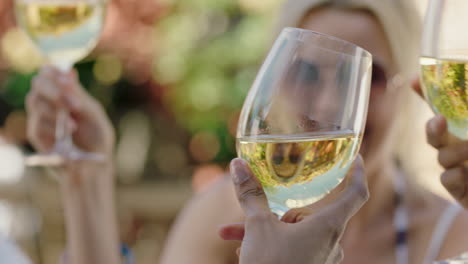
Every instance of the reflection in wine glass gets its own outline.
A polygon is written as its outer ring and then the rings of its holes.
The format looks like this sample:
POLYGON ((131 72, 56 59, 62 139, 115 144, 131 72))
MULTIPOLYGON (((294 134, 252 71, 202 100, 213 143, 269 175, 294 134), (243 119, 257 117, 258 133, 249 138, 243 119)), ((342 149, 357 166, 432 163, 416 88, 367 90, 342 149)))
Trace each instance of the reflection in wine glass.
POLYGON ((426 99, 435 113, 442 114, 447 119, 449 131, 454 135, 462 139, 468 139, 468 37, 464 34, 465 28, 468 24, 468 17, 465 15, 468 10, 468 2, 464 0, 431 0, 429 3, 425 21, 423 36, 421 57, 420 61, 421 69, 421 80, 424 93, 426 99))

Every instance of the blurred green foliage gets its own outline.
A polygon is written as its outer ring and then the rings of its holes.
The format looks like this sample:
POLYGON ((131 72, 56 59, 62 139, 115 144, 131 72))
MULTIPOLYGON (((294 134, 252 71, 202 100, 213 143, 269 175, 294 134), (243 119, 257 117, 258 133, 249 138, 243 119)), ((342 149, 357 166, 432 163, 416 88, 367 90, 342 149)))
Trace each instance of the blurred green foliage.
MULTIPOLYGON (((152 69, 153 75, 152 85, 134 85, 124 80, 110 85, 99 83, 93 73, 95 62, 89 61, 77 65, 81 82, 106 108, 120 135, 119 122, 125 114, 136 110, 145 113, 152 124, 152 141, 145 168, 145 175, 161 174, 154 158, 155 150, 163 143, 174 142, 183 146, 186 156, 191 158, 187 167, 189 171, 200 162, 214 162, 224 165, 236 155, 234 132, 236 118, 239 113, 246 95, 274 37, 271 30, 275 12, 279 0, 261 0, 257 1, 239 0, 190 0, 178 1, 164 0, 163 4, 165 12, 155 24, 156 52, 152 69), (219 152, 209 160, 198 161, 190 152, 190 138, 199 133, 207 132, 216 135, 219 143, 219 152), (152 90, 156 86, 164 92, 155 94, 152 90)), ((30 82, 34 74, 23 74, 11 72, 1 84, 0 99, 14 109, 23 109, 24 100, 30 86, 30 82)))
MULTIPOLYGON (((173 11, 157 25, 157 34, 161 40, 159 47, 160 54, 155 64, 155 77, 162 82, 174 84, 170 99, 176 113, 184 115, 179 118, 186 121, 192 120, 186 114, 194 116, 202 114, 215 115, 218 109, 237 109, 241 104, 244 96, 256 72, 259 62, 265 53, 265 47, 271 37, 269 30, 264 30, 270 28, 270 16, 259 14, 246 14, 232 1, 220 1, 215 5, 208 4, 202 9, 199 4, 194 6, 194 2, 206 3, 210 1, 189 1, 189 5, 184 1, 173 7, 173 11)), ((194 125, 187 122, 187 127, 193 130, 200 129, 196 121, 194 125)))
POLYGON ((273 39, 272 32, 272 25, 274 10, 279 1, 264 1, 253 10, 245 6, 246 1, 212 0, 191 0, 174 3, 169 14, 158 23, 156 29, 156 35, 162 40, 159 44, 159 56, 155 63, 154 71, 156 79, 171 86, 165 101, 171 109, 179 123, 193 134, 202 131, 210 131, 216 133, 219 137, 222 149, 215 159, 220 162, 226 162, 235 155, 233 139, 229 134, 228 128, 230 120, 239 112, 246 94, 255 77, 257 71, 270 43, 273 39))

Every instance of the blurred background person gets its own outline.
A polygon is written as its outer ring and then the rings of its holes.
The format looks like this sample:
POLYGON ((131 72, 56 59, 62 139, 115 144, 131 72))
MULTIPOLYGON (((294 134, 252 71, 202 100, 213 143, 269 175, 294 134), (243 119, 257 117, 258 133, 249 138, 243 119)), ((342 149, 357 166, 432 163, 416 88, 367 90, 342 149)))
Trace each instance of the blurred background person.
MULTIPOLYGON (((71 179, 58 177, 59 183, 53 177, 57 174, 41 168, 30 168, 25 171, 18 146, 26 153, 30 153, 34 150, 26 138, 26 118, 24 110, 25 96, 29 89, 35 69, 43 62, 41 57, 15 25, 13 0, 0 2, 0 38, 1 42, 0 73, 0 112, 1 134, 10 143, 0 146, 0 155, 3 162, 0 166, 0 204, 6 208, 0 214, 0 233, 17 240, 24 252, 30 255, 33 263, 55 263, 63 253, 66 243, 68 248, 67 253, 72 263, 94 263, 103 261, 87 261, 83 251, 99 245, 107 245, 118 250, 117 239, 112 229, 116 228, 113 203, 113 177, 100 177, 100 181, 107 181, 106 187, 98 183, 91 184, 92 178, 85 179, 82 188, 75 188, 71 179), (104 199, 112 204, 101 204, 104 208, 95 208, 96 203, 88 203, 86 197, 98 197, 101 195, 109 197, 104 199), (104 226, 94 226, 89 217, 97 217, 96 212, 109 212, 98 217, 106 219, 104 226), (85 186, 99 186, 99 193, 92 193, 85 186), (99 236, 95 230, 107 230, 107 236, 99 236), (97 234, 95 238, 86 237, 81 234, 97 234), (69 242, 65 243, 65 229, 69 242), (88 247, 83 247, 82 242, 87 243, 88 247), (69 240, 71 236, 79 240, 69 240), (92 246, 92 241, 99 243, 92 246), (109 241, 98 241, 102 238, 109 241), (91 210, 94 214, 86 211, 91 210)), ((109 3, 106 27, 99 45, 92 56, 77 66, 83 81, 89 89, 105 98, 111 94, 102 94, 114 86, 122 88, 114 97, 118 101, 125 97, 126 111, 134 111, 132 104, 142 108, 153 102, 146 99, 152 88, 157 86, 151 79, 152 54, 154 49, 151 34, 154 22, 161 10, 158 3, 151 1, 139 1, 136 6, 133 1, 113 1, 109 3)), ((132 209, 123 210, 120 215, 122 226, 121 230, 123 243, 133 244, 137 238, 142 220, 137 219, 132 209)), ((161 239, 162 233, 158 228, 149 232, 148 239, 161 239)), ((133 185, 127 192, 133 197, 127 200, 135 201, 134 195, 139 193, 133 185)), ((167 215, 162 214, 159 219, 162 226, 166 225, 167 215)), ((122 108, 120 113, 114 116, 117 120, 127 113, 122 108)), ((75 166, 74 171, 79 174, 81 168, 75 166)))
MULTIPOLYGON (((305 28, 341 38, 356 44, 371 52, 374 60, 369 110, 366 128, 361 149, 366 165, 366 171, 371 197, 367 204, 351 219, 341 241, 345 257, 343 263, 426 263, 456 255, 466 250, 468 241, 462 234, 468 230, 468 214, 457 205, 433 193, 415 181, 416 172, 411 167, 414 159, 405 152, 413 148, 412 154, 423 153, 427 146, 414 144, 412 134, 408 129, 414 121, 413 102, 416 97, 409 88, 409 80, 416 73, 421 22, 416 10, 410 1, 334 0, 288 1, 281 10, 279 28, 288 26, 305 28)), ((239 244, 220 241, 216 233, 217 226, 223 223, 242 221, 242 212, 234 197, 234 190, 228 181, 217 185, 192 200, 182 212, 171 233, 163 258, 162 263, 233 263, 237 261, 234 253, 239 244)), ((282 219, 289 219, 291 215, 308 215, 314 210, 301 209, 289 211, 282 219)), ((436 164, 436 158, 425 162, 436 164)))

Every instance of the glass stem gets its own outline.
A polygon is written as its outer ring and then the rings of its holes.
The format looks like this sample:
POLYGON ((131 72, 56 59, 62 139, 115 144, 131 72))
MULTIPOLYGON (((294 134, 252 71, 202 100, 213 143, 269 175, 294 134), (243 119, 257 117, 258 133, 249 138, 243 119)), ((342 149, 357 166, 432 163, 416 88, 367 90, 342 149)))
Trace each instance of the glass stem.
POLYGON ((56 129, 55 133, 56 147, 56 152, 57 152, 61 155, 67 156, 72 149, 73 145, 69 123, 69 113, 63 108, 59 110, 57 117, 56 129))

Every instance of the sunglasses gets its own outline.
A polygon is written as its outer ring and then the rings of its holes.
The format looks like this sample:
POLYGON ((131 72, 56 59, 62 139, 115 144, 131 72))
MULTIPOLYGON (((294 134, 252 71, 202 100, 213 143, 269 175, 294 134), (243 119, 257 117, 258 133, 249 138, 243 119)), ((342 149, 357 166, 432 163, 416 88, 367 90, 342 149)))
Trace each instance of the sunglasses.
MULTIPOLYGON (((308 85, 315 84, 320 81, 320 67, 314 63, 309 61, 303 60, 298 60, 291 66, 288 72, 288 80, 297 83, 304 85, 308 85)), ((374 62, 372 65, 372 72, 371 87, 386 87, 388 79, 385 69, 380 63, 374 62)), ((336 72, 337 75, 341 74, 345 74, 347 64, 342 64, 336 72)), ((347 79, 343 78, 337 77, 337 79, 347 79)))
POLYGON ((372 73, 371 86, 374 87, 386 87, 388 81, 387 74, 383 66, 378 63, 374 62, 372 65, 372 73))

